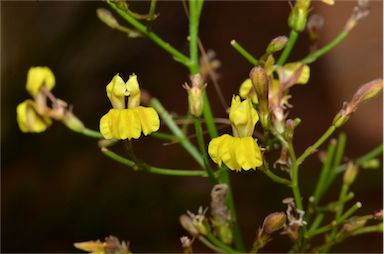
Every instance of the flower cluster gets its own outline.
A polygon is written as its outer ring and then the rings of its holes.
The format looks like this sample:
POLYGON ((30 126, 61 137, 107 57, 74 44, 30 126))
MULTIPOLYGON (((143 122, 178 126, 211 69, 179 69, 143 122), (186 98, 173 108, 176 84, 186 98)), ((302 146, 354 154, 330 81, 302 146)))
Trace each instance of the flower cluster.
POLYGON ((55 85, 55 77, 52 71, 47 67, 31 67, 28 72, 27 78, 26 89, 34 99, 28 99, 18 105, 16 110, 17 112, 17 120, 19 127, 22 132, 28 132, 37 133, 45 131, 52 123, 52 119, 63 122, 68 128, 81 133, 85 128, 82 122, 72 113, 71 109, 66 102, 55 97, 51 92, 55 85), (47 103, 49 99, 51 103, 47 103))
POLYGON ((142 132, 147 135, 158 130, 160 125, 159 117, 157 113, 153 108, 140 106, 140 101, 141 93, 136 75, 131 75, 128 81, 124 82, 122 78, 117 74, 113 78, 111 82, 106 86, 107 95, 111 103, 113 108, 109 110, 109 112, 102 117, 100 121, 100 131, 105 139, 135 139, 139 138, 142 132), (127 103, 126 101, 126 97, 128 97, 127 103))

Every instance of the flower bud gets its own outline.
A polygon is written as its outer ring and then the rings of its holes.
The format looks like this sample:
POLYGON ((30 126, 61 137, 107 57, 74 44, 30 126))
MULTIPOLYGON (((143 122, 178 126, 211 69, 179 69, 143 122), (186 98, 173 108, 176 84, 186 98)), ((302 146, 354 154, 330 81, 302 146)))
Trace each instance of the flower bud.
POLYGON ((350 117, 358 108, 360 106, 380 93, 383 87, 383 79, 377 79, 363 85, 358 90, 354 95, 350 102, 344 102, 342 109, 338 112, 333 121, 333 125, 335 125, 335 127, 339 127, 348 121, 350 117))
POLYGON ((119 25, 116 19, 115 19, 110 11, 106 9, 102 8, 98 8, 97 11, 97 15, 100 20, 108 26, 114 29, 118 28, 119 26, 119 25))
POLYGON ((184 88, 186 89, 188 93, 188 97, 189 111, 192 115, 198 117, 202 115, 204 105, 204 101, 205 85, 201 85, 193 84, 192 87, 191 87, 186 84, 184 84, 184 88))
POLYGON ((269 80, 268 75, 264 69, 260 67, 255 67, 251 70, 250 75, 250 77, 253 85, 259 102, 259 106, 260 120, 264 129, 268 129, 269 123, 269 111, 268 100, 269 80))
POLYGON ((288 19, 288 24, 290 28, 297 32, 302 32, 305 28, 307 20, 308 10, 303 8, 298 8, 296 5, 291 11, 291 12, 288 19))
POLYGON ((82 122, 71 112, 67 112, 62 120, 65 125, 70 129, 74 131, 79 132, 81 133, 85 128, 82 122))
POLYGON ((43 86, 48 90, 51 90, 55 85, 55 78, 53 72, 47 67, 31 67, 28 72, 27 77, 27 81, 26 88, 29 93, 34 97, 36 97, 43 86))
POLYGON ((182 214, 179 219, 180 223, 185 230, 189 232, 192 236, 198 236, 199 234, 199 232, 193 224, 192 219, 191 217, 185 214, 182 214))
POLYGON ((344 184, 351 185, 355 180, 359 170, 358 169, 357 164, 356 166, 353 162, 349 162, 347 165, 345 172, 344 171, 343 182, 344 184))
POLYGON ((372 158, 374 159, 371 159, 367 161, 362 162, 361 164, 361 168, 366 169, 376 169, 380 167, 380 160, 376 158, 372 158))
POLYGON ((19 127, 22 132, 33 132, 37 133, 45 131, 51 124, 52 122, 50 118, 39 114, 37 111, 35 103, 31 100, 26 100, 18 105, 16 110, 17 112, 17 120, 19 127))
POLYGON ((266 50, 268 52, 266 53, 272 54, 283 49, 286 45, 288 41, 288 38, 285 36, 281 36, 274 38, 269 44, 266 50))
POLYGON ((104 244, 99 240, 95 241, 90 241, 74 243, 74 247, 78 249, 92 253, 104 253, 104 244))
POLYGON ((286 217, 285 213, 281 212, 276 212, 267 216, 264 220, 262 229, 265 233, 270 234, 283 228, 286 222, 286 217))

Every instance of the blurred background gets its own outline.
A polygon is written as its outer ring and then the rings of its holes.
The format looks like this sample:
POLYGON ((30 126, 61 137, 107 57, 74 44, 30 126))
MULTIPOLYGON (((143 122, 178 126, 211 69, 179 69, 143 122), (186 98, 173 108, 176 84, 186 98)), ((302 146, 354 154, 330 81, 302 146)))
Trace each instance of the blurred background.
MULTIPOLYGON (((19 2, 1 1, 1 8, 1 192, 1 252, 77 252, 72 242, 101 239, 110 234, 131 242, 133 252, 181 252, 179 237, 186 234, 178 223, 178 217, 187 210, 196 212, 199 206, 209 206, 211 185, 207 179, 164 176, 135 172, 103 156, 98 149, 97 141, 71 132, 59 123, 55 123, 43 134, 22 134, 16 123, 16 105, 30 96, 25 91, 26 73, 31 66, 49 66, 55 73, 57 84, 53 91, 55 95, 74 105, 75 112, 89 128, 98 129, 99 118, 111 108, 104 88, 117 72, 125 79, 133 72, 138 75, 140 85, 159 99, 170 112, 181 115, 187 112, 186 92, 180 85, 188 80, 188 71, 146 38, 132 39, 100 22, 96 16, 96 9, 107 5, 101 2, 74 2, 41 1, 19 2)), ((299 153, 316 140, 327 128, 344 101, 349 100, 360 85, 374 79, 382 77, 383 35, 382 1, 371 1, 371 14, 356 27, 345 41, 330 53, 311 65, 311 80, 309 84, 293 88, 291 117, 300 117, 302 121, 295 134, 295 144, 299 153)), ((204 4, 200 28, 200 37, 207 50, 212 48, 223 65, 219 70, 221 87, 228 103, 249 72, 252 66, 229 45, 230 40, 235 39, 256 56, 261 56, 270 40, 277 36, 290 33, 286 22, 290 7, 286 1, 271 1, 223 2, 209 1, 204 4)), ((240 226, 247 245, 251 245, 258 227, 269 213, 287 209, 280 201, 292 194, 285 187, 275 184, 259 172, 231 173, 240 226)), ((346 155, 350 158, 356 158, 382 143, 382 98, 377 98, 360 108, 342 129, 348 136, 346 155)), ((159 1, 157 11, 160 15, 153 25, 153 30, 187 55, 187 20, 180 1, 169 2, 159 1)), ((195 162, 177 145, 163 146, 162 142, 147 137, 133 142, 137 155, 150 164, 173 168, 196 168, 195 162)), ((382 208, 382 170, 363 170, 352 187, 358 201, 364 204, 358 214, 366 214, 382 208)), ((326 19, 318 45, 324 45, 340 32, 355 5, 354 1, 339 1, 332 7, 315 1, 312 13, 319 13, 326 19)), ((382 234, 358 236, 334 247, 334 252, 382 252, 382 234)), ((300 180, 303 196, 309 197, 320 172, 320 163, 317 156, 313 156, 303 165, 300 180)), ((300 59, 309 53, 310 42, 307 35, 302 33, 289 61, 300 59)), ((269 252, 286 252, 289 248, 289 240, 284 236, 276 235, 275 240, 262 251, 269 252)), ((208 91, 215 116, 227 117, 210 82, 208 91)), ((149 2, 134 2, 129 5, 134 11, 145 13, 149 7, 149 2)), ((331 200, 338 196, 341 181, 336 181, 324 201, 331 200)), ((209 251, 196 242, 195 251, 209 251)))

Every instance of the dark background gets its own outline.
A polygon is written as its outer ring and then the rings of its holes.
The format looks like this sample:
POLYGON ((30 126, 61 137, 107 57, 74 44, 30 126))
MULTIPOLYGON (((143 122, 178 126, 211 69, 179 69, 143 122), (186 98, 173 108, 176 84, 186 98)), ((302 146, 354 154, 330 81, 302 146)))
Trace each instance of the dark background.
MULTIPOLYGON (((200 205, 208 206, 211 184, 205 179, 162 176, 136 172, 104 157, 99 151, 96 141, 69 131, 59 123, 54 124, 43 134, 23 134, 16 125, 16 105, 29 96, 25 90, 26 75, 30 66, 49 66, 55 74, 57 83, 53 93, 74 105, 74 111, 89 128, 97 129, 100 117, 111 107, 105 93, 105 86, 117 72, 125 79, 133 72, 137 74, 141 86, 160 99, 167 109, 180 115, 187 111, 186 93, 181 86, 188 78, 188 71, 146 38, 130 39, 123 34, 107 27, 97 19, 95 12, 98 7, 107 7, 103 2, 1 2, 1 160, 2 164, 1 252, 76 252, 71 243, 102 238, 110 234, 131 242, 133 252, 180 252, 179 237, 185 234, 178 222, 178 216, 187 210, 196 211, 200 205)), ((291 117, 301 117, 302 123, 296 132, 295 143, 299 153, 324 132, 345 100, 349 100, 361 84, 382 76, 382 29, 382 1, 373 1, 370 15, 355 28, 345 42, 311 66, 311 83, 293 88, 291 117)), ((240 84, 248 75, 251 65, 232 49, 229 43, 234 38, 256 56, 260 56, 271 38, 289 33, 286 21, 290 9, 287 2, 206 2, 202 13, 200 37, 207 49, 214 49, 222 64, 220 84, 228 103, 240 84)), ((273 183, 260 172, 231 173, 241 229, 248 246, 252 243, 256 230, 269 213, 286 209, 280 201, 291 194, 287 188, 273 183)), ((382 143, 382 98, 377 98, 362 107, 342 129, 349 135, 346 154, 349 158, 356 158, 382 143)), ((154 31, 184 53, 188 54, 187 35, 187 20, 180 2, 161 2, 157 3, 160 15, 153 27, 154 31)), ((136 153, 150 164, 173 168, 196 168, 194 161, 176 145, 165 146, 159 141, 146 137, 134 142, 136 153)), ((382 207, 382 170, 363 170, 352 187, 358 201, 364 203, 358 214, 367 214, 382 207)), ((313 11, 326 17, 326 23, 321 33, 320 46, 336 36, 343 27, 355 3, 340 0, 333 8, 316 1, 313 11)), ((335 247, 336 252, 382 252, 382 236, 378 234, 357 237, 335 247)), ((318 176, 320 164, 317 156, 313 156, 302 166, 300 178, 303 196, 309 197, 318 176)), ((309 51, 308 35, 302 34, 291 56, 290 61, 304 57, 309 51)), ((265 252, 288 251, 289 243, 285 236, 276 235, 275 240, 265 248, 265 252)), ((208 84, 208 91, 215 115, 225 117, 212 85, 208 84)), ((132 2, 131 8, 139 12, 146 12, 149 2, 132 2)), ((338 197, 340 181, 336 181, 325 201, 338 197)), ((198 244, 194 244, 197 251, 208 251, 198 244)))

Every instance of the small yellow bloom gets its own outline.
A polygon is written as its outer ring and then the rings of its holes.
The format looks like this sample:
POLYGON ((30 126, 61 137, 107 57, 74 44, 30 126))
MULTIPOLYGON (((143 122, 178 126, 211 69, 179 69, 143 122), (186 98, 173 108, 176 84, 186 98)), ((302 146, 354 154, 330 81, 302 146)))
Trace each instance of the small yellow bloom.
POLYGON ((229 118, 231 123, 234 136, 226 134, 211 140, 208 147, 208 152, 213 161, 221 166, 222 162, 229 168, 232 170, 240 171, 242 169, 247 170, 262 166, 262 156, 256 141, 252 136, 254 131, 255 125, 259 118, 257 112, 253 107, 250 99, 246 99, 242 103, 239 96, 234 96, 232 102, 229 114, 229 118))
POLYGON ((112 138, 125 140, 126 139, 136 139, 140 137, 142 132, 147 135, 158 130, 160 126, 160 122, 158 114, 153 108, 140 106, 140 90, 136 75, 131 75, 128 81, 125 83, 117 73, 107 87, 106 89, 108 98, 109 98, 114 108, 102 117, 100 121, 100 131, 105 139, 112 139, 112 138), (126 104, 125 96, 128 96, 128 103, 126 104))
POLYGON ((225 134, 217 138, 214 138, 209 144, 208 152, 214 162, 221 166, 223 161, 226 166, 232 170, 240 171, 242 169, 246 170, 253 169, 262 165, 262 158, 260 150, 255 140, 251 137, 235 137, 225 134))
POLYGON ((29 93, 34 97, 36 97, 39 92, 40 88, 44 85, 46 89, 51 90, 55 85, 55 78, 53 72, 47 67, 31 67, 28 72, 26 88, 29 93))
POLYGON ((19 127, 20 128, 22 132, 33 132, 37 133, 45 131, 51 124, 52 122, 50 118, 48 117, 42 116, 38 114, 35 103, 31 100, 25 100, 24 102, 20 103, 17 107, 17 120, 19 127))
POLYGON ((252 104, 250 99, 247 99, 242 102, 239 96, 235 96, 232 98, 231 109, 230 107, 229 117, 231 124, 234 136, 237 137, 248 137, 252 135, 254 131, 255 125, 259 118, 257 112, 254 108, 252 104))
POLYGON ((251 79, 247 78, 249 79, 244 80, 240 87, 239 92, 240 97, 243 99, 251 98, 252 102, 256 104, 258 103, 258 99, 254 88, 252 83, 251 79))

